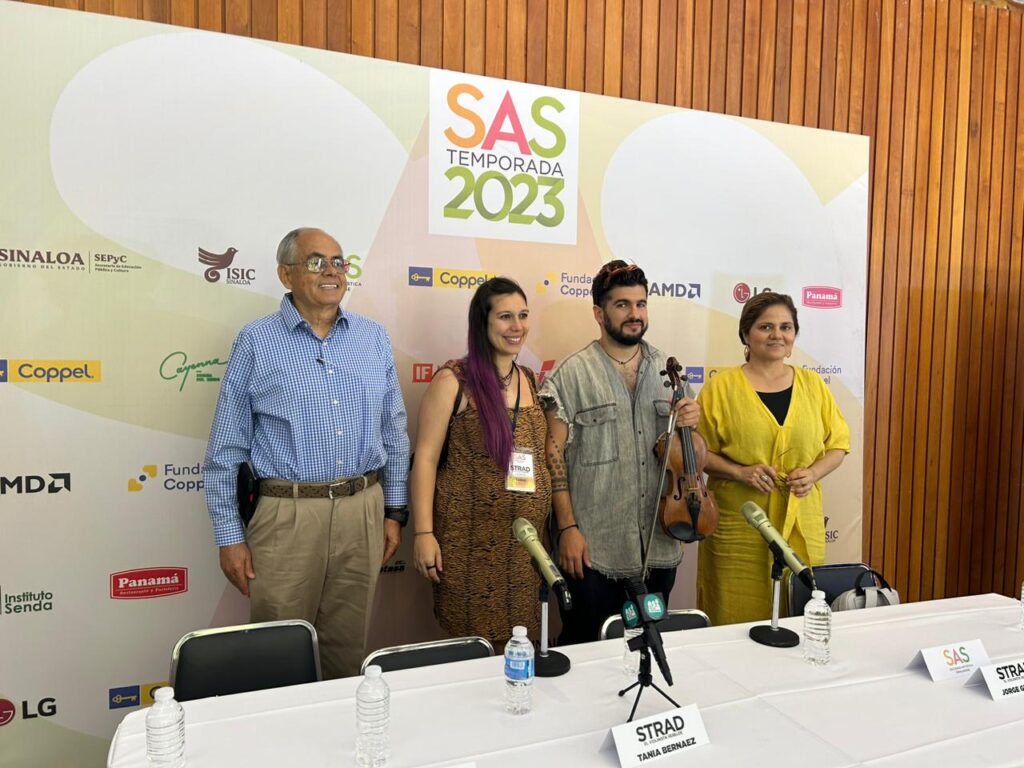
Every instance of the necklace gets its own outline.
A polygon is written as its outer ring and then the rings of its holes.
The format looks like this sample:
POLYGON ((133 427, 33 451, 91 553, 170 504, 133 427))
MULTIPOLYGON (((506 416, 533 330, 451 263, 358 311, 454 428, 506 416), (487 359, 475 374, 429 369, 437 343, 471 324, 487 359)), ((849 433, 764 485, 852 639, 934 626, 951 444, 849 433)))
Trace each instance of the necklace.
POLYGON ((516 366, 515 361, 513 361, 507 374, 503 376, 499 377, 501 384, 502 388, 506 388, 510 385, 513 374, 516 370, 516 366))
POLYGON ((621 366, 625 366, 637 357, 640 352, 641 347, 640 344, 636 344, 636 349, 632 355, 625 360, 619 360, 613 356, 605 350, 606 355, 615 362, 621 366))

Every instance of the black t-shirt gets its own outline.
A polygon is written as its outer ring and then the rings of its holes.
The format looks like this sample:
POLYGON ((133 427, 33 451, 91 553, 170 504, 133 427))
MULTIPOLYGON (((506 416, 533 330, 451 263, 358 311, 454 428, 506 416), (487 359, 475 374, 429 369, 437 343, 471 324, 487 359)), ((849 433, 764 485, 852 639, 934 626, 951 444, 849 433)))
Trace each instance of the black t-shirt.
POLYGON ((791 401, 793 387, 791 386, 779 392, 757 392, 758 396, 773 415, 780 426, 783 424, 788 413, 791 401))

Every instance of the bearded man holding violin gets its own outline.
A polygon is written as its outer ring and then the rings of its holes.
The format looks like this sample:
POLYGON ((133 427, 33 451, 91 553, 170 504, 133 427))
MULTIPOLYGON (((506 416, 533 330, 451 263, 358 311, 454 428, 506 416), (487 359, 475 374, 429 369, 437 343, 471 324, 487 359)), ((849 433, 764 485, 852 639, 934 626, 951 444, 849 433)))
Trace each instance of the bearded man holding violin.
MULTIPOLYGON (((651 451, 659 435, 666 430, 672 406, 660 374, 666 367, 666 355, 642 339, 648 327, 646 278, 641 268, 616 259, 603 266, 592 283, 593 312, 601 337, 564 360, 546 378, 538 395, 545 407, 548 426, 546 457, 551 479, 559 561, 574 601, 572 611, 562 612, 561 645, 597 640, 604 619, 619 612, 627 598, 623 579, 640 576, 659 487, 660 464, 651 451)), ((647 589, 668 599, 682 555, 682 544, 655 525, 648 563, 647 589)), ((692 427, 698 423, 701 409, 691 398, 683 397, 676 404, 677 426, 692 427)))

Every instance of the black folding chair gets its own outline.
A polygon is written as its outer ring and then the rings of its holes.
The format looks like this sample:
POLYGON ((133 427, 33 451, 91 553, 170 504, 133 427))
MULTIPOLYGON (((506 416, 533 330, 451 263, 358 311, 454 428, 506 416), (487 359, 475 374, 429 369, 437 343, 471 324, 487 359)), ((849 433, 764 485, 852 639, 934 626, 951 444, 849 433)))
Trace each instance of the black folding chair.
POLYGON ((205 629, 188 633, 177 642, 172 653, 170 680, 177 700, 182 701, 321 681, 321 671, 316 631, 309 623, 301 620, 287 620, 205 629))
POLYGON ((471 636, 382 648, 369 654, 362 663, 361 672, 371 665, 377 665, 385 672, 493 656, 494 651, 489 641, 481 637, 471 636))
MULTIPOLYGON (((818 588, 824 591, 829 605, 839 594, 854 588, 858 575, 871 569, 865 563, 850 563, 813 566, 814 578, 818 588)), ((789 616, 802 616, 806 604, 811 598, 811 589, 798 579, 793 578, 792 573, 787 569, 786 574, 789 616)))

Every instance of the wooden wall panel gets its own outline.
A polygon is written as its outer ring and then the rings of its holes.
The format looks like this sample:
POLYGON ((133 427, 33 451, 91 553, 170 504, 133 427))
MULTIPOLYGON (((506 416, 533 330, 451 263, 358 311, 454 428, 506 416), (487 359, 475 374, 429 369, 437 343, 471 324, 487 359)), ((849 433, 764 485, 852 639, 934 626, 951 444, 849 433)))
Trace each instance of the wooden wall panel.
POLYGON ((26 0, 48 5, 150 20, 574 89, 867 135, 871 138, 871 168, 864 452, 864 556, 912 600, 988 591, 1015 594, 1024 576, 1024 359, 1024 60, 1024 17, 1001 0, 707 0, 26 0))

